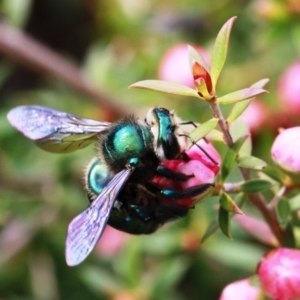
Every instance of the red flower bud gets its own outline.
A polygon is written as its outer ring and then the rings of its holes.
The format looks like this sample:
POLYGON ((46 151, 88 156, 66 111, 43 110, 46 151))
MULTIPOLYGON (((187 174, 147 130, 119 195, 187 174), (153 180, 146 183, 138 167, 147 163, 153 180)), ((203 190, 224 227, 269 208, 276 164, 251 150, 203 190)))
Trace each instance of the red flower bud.
POLYGON ((294 127, 282 131, 276 138, 272 146, 271 153, 273 160, 282 168, 287 171, 295 173, 300 173, 300 151, 299 153, 300 145, 300 127, 294 127))
POLYGON ((293 114, 300 114, 300 79, 299 81, 300 73, 300 61, 296 61, 286 69, 279 81, 278 90, 278 95, 284 109, 288 111, 293 114))
POLYGON ((286 300, 293 300, 300 299, 300 252, 299 250, 284 248, 279 248, 268 253, 261 261, 258 268, 258 275, 263 289, 265 293, 273 299, 286 300))
MULTIPOLYGON (((163 161, 161 164, 165 167, 179 173, 182 173, 188 175, 192 175, 192 177, 185 181, 178 181, 170 179, 160 176, 155 177, 154 182, 167 189, 175 189, 180 191, 191 187, 205 183, 213 183, 214 179, 217 174, 219 170, 220 161, 220 157, 218 153, 214 147, 208 142, 204 140, 201 140, 189 150, 186 153, 190 160, 186 161, 182 159, 163 161), (197 145, 201 146, 201 148, 208 153, 211 158, 208 157, 197 145)), ((183 205, 189 206, 194 204, 194 199, 186 199, 177 202, 183 205)))
POLYGON ((226 286, 222 292, 222 293, 219 300, 232 300, 236 299, 245 300, 257 300, 259 296, 260 292, 260 290, 258 287, 254 286, 251 285, 249 279, 244 279, 232 283, 226 286))

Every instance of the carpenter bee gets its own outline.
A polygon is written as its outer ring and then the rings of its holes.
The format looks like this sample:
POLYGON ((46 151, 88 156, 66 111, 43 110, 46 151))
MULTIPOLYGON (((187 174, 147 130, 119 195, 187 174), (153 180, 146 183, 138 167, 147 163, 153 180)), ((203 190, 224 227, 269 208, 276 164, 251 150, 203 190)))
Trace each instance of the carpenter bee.
MULTIPOLYGON (((108 221, 109 225, 119 230, 134 234, 148 234, 152 233, 165 223, 176 219, 185 216, 191 208, 189 204, 183 205, 185 199, 200 196, 207 191, 211 184, 205 184, 199 185, 183 190, 174 190, 169 188, 165 188, 157 184, 153 180, 140 184, 130 178, 120 192, 112 208, 108 221), (175 200, 180 200, 180 203, 175 200)), ((85 178, 85 183, 89 201, 92 203, 102 191, 103 189, 113 177, 107 166, 96 158, 93 158, 86 169, 85 178)), ((189 177, 184 174, 172 172, 166 175, 175 182, 185 180, 189 177)), ((165 176, 164 171, 171 172, 167 169, 162 169, 163 172, 157 171, 157 175, 160 176, 162 172, 165 176)))
POLYGON ((120 230, 136 234, 153 232, 162 224, 187 214, 188 208, 177 205, 176 200, 195 196, 206 192, 213 184, 203 184, 183 191, 179 191, 166 189, 154 183, 153 178, 158 175, 166 177, 175 181, 187 180, 190 176, 172 171, 163 167, 160 162, 177 158, 184 152, 184 134, 181 133, 179 120, 174 113, 164 108, 154 108, 149 111, 144 122, 133 116, 126 117, 114 123, 110 123, 87 119, 71 114, 40 106, 21 106, 11 110, 8 114, 8 119, 12 125, 44 150, 60 153, 74 151, 85 147, 92 143, 96 143, 97 156, 88 167, 86 178, 86 185, 91 203, 89 207, 71 221, 68 228, 66 243, 66 260, 68 265, 73 266, 82 262, 90 253, 100 238, 107 223, 120 230), (99 182, 99 173, 103 180, 99 182))

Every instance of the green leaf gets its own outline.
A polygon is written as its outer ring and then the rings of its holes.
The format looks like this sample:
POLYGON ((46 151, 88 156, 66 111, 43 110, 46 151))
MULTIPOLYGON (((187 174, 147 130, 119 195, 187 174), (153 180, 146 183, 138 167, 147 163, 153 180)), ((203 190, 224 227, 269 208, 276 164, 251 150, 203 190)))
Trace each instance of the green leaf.
POLYGON ((229 125, 233 123, 238 117, 242 115, 243 112, 247 109, 250 104, 252 100, 253 99, 251 99, 236 103, 233 107, 227 119, 227 121, 229 125))
POLYGON ((291 209, 289 201, 286 198, 282 198, 278 203, 276 207, 276 211, 279 221, 282 223, 286 222, 291 212, 291 209))
MULTIPOLYGON (((189 135, 193 141, 197 142, 198 141, 204 137, 216 127, 218 123, 218 119, 217 118, 213 118, 208 121, 204 123, 203 123, 193 130, 189 135)), ((189 147, 193 145, 193 143, 189 142, 189 147)))
POLYGON ((247 168, 257 170, 262 170, 267 164, 263 160, 253 156, 242 156, 244 157, 240 157, 237 159, 237 163, 240 167, 247 168))
MULTIPOLYGON (((240 116, 242 115, 242 114, 247 108, 251 102, 254 98, 254 97, 247 100, 243 101, 235 104, 227 119, 227 121, 229 125, 240 116)), ((269 81, 269 79, 263 79, 259 81, 250 86, 253 88, 263 88, 269 81)))
POLYGON ((228 238, 232 239, 230 224, 230 213, 221 206, 220 205, 219 212, 219 225, 221 230, 228 238))
POLYGON ((211 73, 213 88, 214 91, 215 89, 216 83, 225 63, 226 58, 227 54, 230 32, 234 21, 235 21, 236 17, 233 17, 227 21, 223 26, 219 32, 215 41, 212 53, 211 64, 211 73))
POLYGON ((229 174, 233 167, 237 157, 240 149, 245 141, 247 137, 248 136, 246 136, 239 138, 233 145, 233 146, 229 148, 224 158, 223 163, 221 167, 221 176, 223 182, 229 174))
POLYGON ((219 229, 219 225, 218 221, 214 220, 209 224, 209 225, 206 230, 202 238, 201 239, 201 244, 202 244, 213 234, 219 229))
POLYGON ((271 182, 266 180, 258 179, 254 179, 249 181, 248 181, 240 186, 240 191, 247 193, 252 193, 261 192, 269 189, 274 186, 274 183, 271 182))
POLYGON ((300 209, 300 194, 297 194, 297 195, 289 199, 289 203, 291 211, 296 211, 300 209))
POLYGON ((251 85, 251 87, 256 88, 263 88, 270 80, 269 78, 265 78, 263 79, 262 79, 258 81, 251 85))
POLYGON ((282 246, 285 247, 290 248, 294 248, 296 247, 296 243, 295 232, 294 234, 295 227, 293 223, 289 221, 283 232, 283 241, 282 246))
POLYGON ((230 127, 230 131, 233 141, 237 140, 241 137, 247 136, 246 140, 240 150, 239 153, 240 156, 247 156, 251 155, 252 151, 252 142, 251 137, 249 133, 249 128, 246 122, 243 118, 239 118, 233 122, 230 127))
POLYGON ((224 142, 222 143, 226 142, 224 140, 223 133, 221 131, 214 129, 206 135, 206 136, 209 141, 213 141, 224 142))
POLYGON ((196 49, 189 45, 188 46, 188 55, 190 68, 192 74, 193 66, 195 61, 202 65, 207 71, 209 70, 207 65, 205 61, 201 55, 196 49))
POLYGON ((286 177, 287 176, 279 171, 279 170, 272 167, 268 165, 263 169, 263 174, 276 181, 279 182, 283 183, 286 177))
POLYGON ((219 201, 222 208, 224 208, 226 211, 231 212, 236 214, 240 214, 242 215, 244 214, 233 200, 227 193, 223 192, 221 196, 219 201))
POLYGON ((140 81, 133 84, 128 87, 131 88, 139 88, 151 90, 161 92, 178 95, 192 97, 200 98, 196 90, 180 84, 166 81, 158 80, 143 80, 145 81, 140 81))
POLYGON ((264 93, 267 93, 267 91, 261 88, 255 88, 249 87, 251 88, 247 88, 233 92, 218 98, 216 102, 220 104, 230 104, 235 103, 249 99, 264 93))

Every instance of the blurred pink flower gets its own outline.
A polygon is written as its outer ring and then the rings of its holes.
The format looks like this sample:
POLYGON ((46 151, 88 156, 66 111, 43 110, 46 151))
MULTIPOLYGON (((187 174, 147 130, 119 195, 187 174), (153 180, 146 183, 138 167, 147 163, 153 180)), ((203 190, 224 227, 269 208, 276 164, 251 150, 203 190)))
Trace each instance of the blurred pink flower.
MULTIPOLYGON (((170 169, 176 172, 183 173, 187 175, 192 175, 194 176, 185 181, 175 181, 161 176, 157 176, 154 178, 154 182, 166 188, 175 189, 180 191, 185 189, 205 183, 213 183, 216 175, 219 171, 220 163, 221 159, 219 154, 212 144, 203 139, 198 142, 197 144, 192 146, 190 150, 186 151, 186 154, 189 160, 185 160, 181 159, 164 161, 161 164, 165 167, 170 169), (199 145, 203 149, 209 154, 211 158, 208 157, 197 145, 199 145)), ((183 205, 190 206, 195 202, 194 199, 185 199, 177 202, 183 205)))
POLYGON ((273 159, 279 166, 285 170, 296 173, 300 173, 300 151, 299 153, 300 145, 300 127, 294 127, 281 131, 280 133, 276 138, 272 146, 271 150, 271 154, 273 159))
POLYGON ((300 75, 300 59, 288 67, 281 77, 278 84, 278 95, 282 105, 283 109, 287 110, 292 114, 300 114, 300 79, 299 81, 300 75))
POLYGON ((275 299, 282 300, 293 300, 300 299, 300 252, 299 250, 284 248, 278 248, 280 249, 273 250, 263 257, 259 265, 258 270, 258 275, 263 289, 266 294, 271 297, 275 299))
MULTIPOLYGON (((194 81, 193 77, 192 72, 189 66, 188 55, 188 48, 186 44, 179 44, 174 46, 167 51, 163 57, 159 67, 159 78, 167 81, 179 83, 190 87, 194 87, 194 81)), ((193 46, 201 55, 205 61, 208 66, 210 59, 208 52, 203 48, 199 46, 193 46)))
POLYGON ((232 300, 236 299, 243 300, 257 300, 260 294, 260 290, 258 287, 254 286, 251 285, 249 279, 244 279, 232 283, 226 286, 222 292, 221 296, 220 296, 219 300, 232 300))
POLYGON ((268 110, 265 104, 258 100, 255 100, 251 102, 251 103, 241 116, 245 120, 249 127, 252 133, 256 133, 257 132, 261 129, 268 119, 268 110))
POLYGON ((129 236, 127 233, 117 230, 108 225, 107 225, 99 241, 96 246, 96 248, 101 255, 108 258, 112 257, 116 255, 121 251, 129 236))

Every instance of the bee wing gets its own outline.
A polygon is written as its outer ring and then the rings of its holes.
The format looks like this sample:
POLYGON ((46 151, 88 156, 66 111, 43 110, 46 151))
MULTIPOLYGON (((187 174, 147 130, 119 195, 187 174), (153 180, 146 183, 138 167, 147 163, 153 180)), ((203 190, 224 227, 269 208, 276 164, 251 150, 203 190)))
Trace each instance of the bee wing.
POLYGON ((111 124, 107 122, 102 122, 94 120, 83 118, 79 116, 41 106, 20 106, 13 109, 8 113, 7 117, 9 121, 16 129, 24 134, 28 138, 36 142, 39 147, 47 151, 59 153, 64 152, 70 152, 87 146, 95 140, 97 134, 106 131, 111 124))
POLYGON ((69 266, 74 266, 80 264, 90 253, 100 238, 107 223, 111 210, 120 191, 133 171, 133 168, 123 170, 115 175, 112 179, 88 208, 72 220, 68 227, 66 242, 66 261, 69 266))

